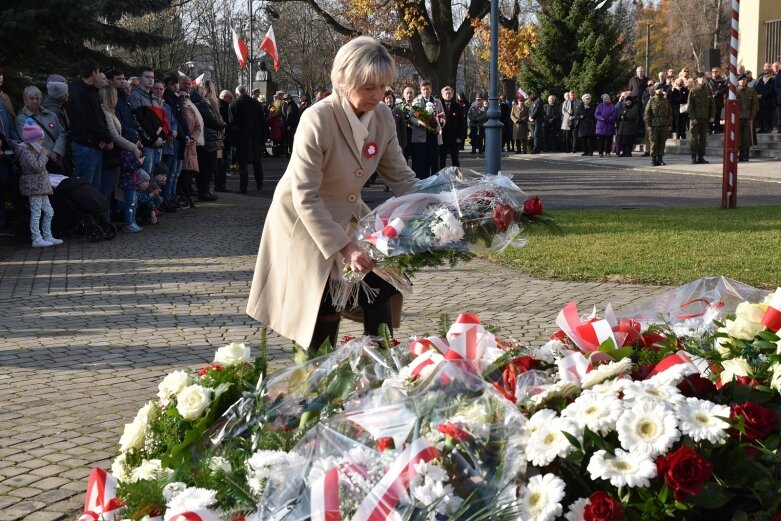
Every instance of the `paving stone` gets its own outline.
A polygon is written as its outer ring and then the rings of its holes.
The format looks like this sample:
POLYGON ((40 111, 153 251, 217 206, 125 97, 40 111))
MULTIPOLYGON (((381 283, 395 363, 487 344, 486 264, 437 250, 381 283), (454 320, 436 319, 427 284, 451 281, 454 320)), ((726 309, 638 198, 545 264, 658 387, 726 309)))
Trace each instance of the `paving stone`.
POLYGON ((35 512, 23 518, 23 521, 59 521, 68 519, 68 514, 65 512, 60 512, 52 511, 47 509, 35 512))

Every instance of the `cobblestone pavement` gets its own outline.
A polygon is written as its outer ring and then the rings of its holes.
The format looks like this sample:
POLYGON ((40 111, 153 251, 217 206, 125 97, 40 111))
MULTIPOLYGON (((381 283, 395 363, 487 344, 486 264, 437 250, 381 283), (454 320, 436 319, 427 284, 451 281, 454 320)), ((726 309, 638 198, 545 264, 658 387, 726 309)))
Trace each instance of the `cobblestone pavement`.
MULTIPOLYGON (((142 234, 120 235, 112 241, 92 244, 77 236, 56 248, 37 249, 6 243, 0 244, 0 405, 0 521, 73 519, 82 506, 88 472, 93 466, 110 464, 124 423, 130 420, 141 405, 154 396, 158 381, 173 368, 197 367, 211 360, 214 349, 230 341, 243 341, 257 347, 261 327, 244 314, 263 218, 269 203, 273 182, 266 191, 249 195, 223 194, 218 201, 164 216, 160 225, 147 227, 142 234)), ((501 333, 530 343, 548 337, 557 311, 573 298, 584 308, 611 302, 618 307, 657 292, 660 288, 604 283, 577 283, 536 280, 483 261, 422 274, 415 278, 415 294, 407 301, 398 338, 435 331, 439 313, 475 312, 486 322, 501 328, 501 333)), ((570 187, 592 192, 592 205, 610 205, 596 196, 606 189, 604 184, 589 188, 597 171, 592 168, 584 178, 574 178, 570 167, 534 161, 508 164, 508 168, 523 168, 521 179, 551 197, 545 201, 558 208, 570 205, 569 195, 557 195, 562 187, 551 186, 551 172, 564 170, 553 177, 570 176, 570 187)), ((289 341, 270 335, 270 354, 279 365, 289 359, 289 341)), ((645 181, 641 200, 665 182, 688 183, 669 176, 645 181)), ((617 191, 637 173, 612 172, 610 186, 617 191)), ((366 199, 375 202, 387 196, 378 186, 365 192, 366 199)), ((272 179, 279 176, 283 165, 268 161, 266 171, 272 179)), ((343 334, 359 333, 356 323, 344 323, 343 334)))

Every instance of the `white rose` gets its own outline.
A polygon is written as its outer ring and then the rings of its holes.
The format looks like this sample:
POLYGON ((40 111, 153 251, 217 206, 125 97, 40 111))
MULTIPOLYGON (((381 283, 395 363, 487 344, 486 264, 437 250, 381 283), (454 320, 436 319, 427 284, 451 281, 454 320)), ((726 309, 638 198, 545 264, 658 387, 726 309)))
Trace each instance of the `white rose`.
POLYGON ((215 354, 214 363, 227 367, 250 361, 250 348, 243 343, 231 343, 218 349, 215 354))
POLYGON ((200 417, 210 404, 210 390, 200 385, 190 385, 182 390, 177 396, 177 410, 186 420, 194 420, 200 417))
POLYGON ((744 358, 734 358, 729 360, 725 360, 721 362, 723 369, 722 373, 720 375, 721 382, 725 384, 733 380, 737 377, 746 376, 752 376, 752 371, 750 365, 744 358))
POLYGON ((136 420, 129 424, 125 424, 124 430, 119 442, 120 444, 120 452, 124 453, 132 449, 137 449, 143 447, 146 430, 146 425, 136 420))
POLYGON ((122 453, 114 459, 111 466, 111 474, 120 482, 126 481, 128 477, 127 474, 125 459, 126 459, 126 453, 122 453))
POLYGON ((725 328, 722 328, 724 332, 733 337, 745 340, 752 340, 757 333, 765 328, 761 323, 764 313, 760 305, 747 302, 743 302, 736 307, 736 316, 735 320, 727 320, 725 323, 725 328))
POLYGON ((167 405, 170 399, 178 394, 183 389, 191 383, 191 375, 185 371, 174 371, 166 376, 158 386, 159 391, 157 395, 163 404, 167 405))
POLYGON ((719 337, 715 341, 715 349, 719 354, 722 358, 726 358, 730 356, 731 352, 731 341, 729 338, 719 337))
POLYGON ((781 394, 781 363, 775 363, 772 367, 772 375, 770 383, 770 387, 774 388, 781 394))
POLYGON ((209 467, 213 472, 217 472, 221 471, 228 474, 232 471, 232 466, 230 462, 226 459, 222 457, 216 456, 210 459, 209 463, 209 467))
POLYGON ((173 497, 182 492, 187 488, 186 484, 182 482, 172 482, 167 484, 164 488, 162 494, 167 504, 173 497))
POLYGON ((135 482, 141 480, 147 480, 156 479, 162 470, 161 459, 153 459, 151 460, 143 460, 141 464, 137 468, 133 469, 130 475, 130 482, 135 482))

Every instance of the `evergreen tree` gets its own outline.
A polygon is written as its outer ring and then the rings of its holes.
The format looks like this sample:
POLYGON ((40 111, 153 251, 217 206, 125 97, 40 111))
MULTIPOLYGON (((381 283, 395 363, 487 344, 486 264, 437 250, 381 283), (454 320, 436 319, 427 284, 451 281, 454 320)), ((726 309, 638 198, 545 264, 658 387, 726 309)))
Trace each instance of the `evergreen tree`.
POLYGON ((162 10, 171 4, 173 0, 40 0, 33 2, 26 0, 3 0, 0 4, 0 52, 6 80, 11 80, 20 74, 38 79, 52 73, 71 75, 70 65, 85 57, 92 57, 102 64, 117 62, 108 58, 108 48, 120 46, 132 49, 159 44, 163 40, 160 36, 144 31, 132 30, 122 26, 121 22, 125 16, 137 16, 162 10))
POLYGON ((599 7, 601 0, 548 0, 544 4, 538 18, 537 41, 520 73, 521 87, 539 94, 556 94, 560 99, 563 92, 574 89, 581 95, 587 92, 592 94, 596 100, 602 93, 614 93, 625 85, 628 65, 623 61, 625 40, 619 21, 610 10, 613 0, 609 0, 599 7))

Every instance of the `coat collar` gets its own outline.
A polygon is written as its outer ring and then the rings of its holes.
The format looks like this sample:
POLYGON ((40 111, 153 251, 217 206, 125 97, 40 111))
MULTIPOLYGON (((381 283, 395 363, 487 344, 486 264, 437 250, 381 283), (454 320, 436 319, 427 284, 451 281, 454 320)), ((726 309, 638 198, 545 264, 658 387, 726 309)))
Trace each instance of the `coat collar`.
POLYGON ((351 146, 349 147, 357 161, 361 164, 361 152, 354 145, 354 139, 351 125, 341 103, 341 98, 338 94, 334 93, 325 100, 330 102, 332 106, 338 126, 344 138, 351 146))

